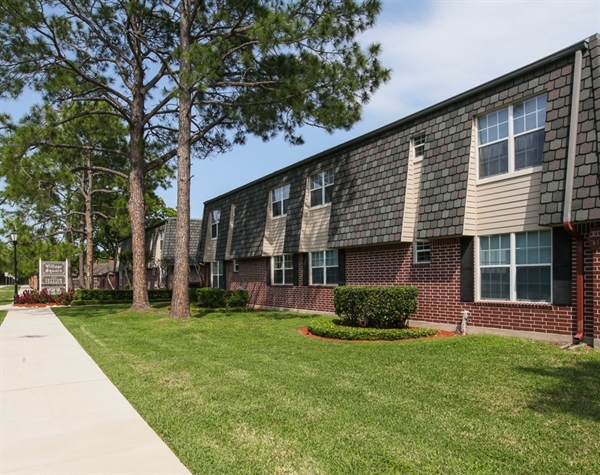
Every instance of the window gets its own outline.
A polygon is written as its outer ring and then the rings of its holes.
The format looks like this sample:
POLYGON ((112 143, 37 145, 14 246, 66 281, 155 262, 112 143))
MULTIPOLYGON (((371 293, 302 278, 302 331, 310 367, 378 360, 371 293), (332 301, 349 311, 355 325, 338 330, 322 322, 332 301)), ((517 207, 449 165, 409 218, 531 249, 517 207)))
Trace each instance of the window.
POLYGON ((425 145, 425 137, 423 134, 422 136, 416 137, 413 140, 413 144, 414 160, 417 161, 423 159, 424 155, 425 145))
POLYGON ((211 287, 216 288, 222 288, 224 283, 223 280, 223 261, 211 262, 211 287))
POLYGON ((416 241, 414 247, 414 262, 418 264, 419 263, 430 263, 430 241, 416 241))
POLYGON ((164 234, 164 231, 160 231, 159 235, 158 236, 158 243, 157 247, 158 251, 162 251, 164 234))
POLYGON ((325 204, 331 202, 334 182, 334 171, 332 170, 321 172, 310 177, 311 207, 325 204))
POLYGON ((480 250, 480 257, 479 261, 481 281, 480 295, 482 300, 538 301, 551 302, 551 268, 552 262, 551 231, 547 230, 486 236, 479 238, 480 250))
POLYGON ((289 254, 288 255, 276 256, 273 257, 273 285, 293 285, 293 255, 289 254))
POLYGON ((338 284, 338 250, 326 250, 328 251, 312 252, 311 255, 311 274, 311 284, 315 285, 320 284, 333 285, 338 284))
POLYGON ((289 184, 282 187, 276 189, 272 191, 272 216, 274 217, 286 215, 287 213, 289 198, 290 188, 289 184))
POLYGON ((541 165, 543 156, 544 134, 546 111, 546 95, 544 94, 510 106, 478 118, 479 162, 479 179, 500 174, 509 173, 525 168, 541 165))
POLYGON ((220 219, 220 210, 216 210, 212 212, 211 231, 211 238, 215 240, 218 236, 218 226, 220 219))
POLYGON ((236 259, 234 259, 233 262, 233 272, 239 272, 239 261, 236 259))

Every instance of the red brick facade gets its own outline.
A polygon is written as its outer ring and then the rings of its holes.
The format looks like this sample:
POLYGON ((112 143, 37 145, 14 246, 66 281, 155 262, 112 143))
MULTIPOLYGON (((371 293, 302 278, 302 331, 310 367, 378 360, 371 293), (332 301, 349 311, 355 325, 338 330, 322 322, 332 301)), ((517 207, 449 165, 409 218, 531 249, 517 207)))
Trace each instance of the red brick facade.
MULTIPOLYGON (((461 302, 460 267, 461 247, 459 238, 431 240, 431 262, 426 264, 414 264, 412 244, 406 243, 380 246, 348 248, 345 252, 346 285, 382 286, 387 285, 413 285, 419 287, 419 310, 413 319, 437 324, 460 325, 461 311, 468 310, 471 314, 468 325, 506 330, 543 333, 568 336, 576 334, 575 280, 576 266, 573 261, 573 306, 557 306, 544 303, 479 301, 475 302, 461 302)), ((261 306, 307 310, 319 312, 333 312, 333 288, 329 286, 285 286, 267 285, 267 258, 239 260, 239 272, 234 273, 232 263, 227 261, 226 270, 227 288, 236 289, 241 287, 249 291, 251 304, 261 306)), ((592 250, 592 244, 596 238, 600 245, 600 228, 593 231, 581 229, 585 239, 585 334, 587 339, 600 339, 600 319, 593 317, 600 314, 600 246, 592 250)), ((299 266, 299 283, 303 281, 303 269, 299 266)))

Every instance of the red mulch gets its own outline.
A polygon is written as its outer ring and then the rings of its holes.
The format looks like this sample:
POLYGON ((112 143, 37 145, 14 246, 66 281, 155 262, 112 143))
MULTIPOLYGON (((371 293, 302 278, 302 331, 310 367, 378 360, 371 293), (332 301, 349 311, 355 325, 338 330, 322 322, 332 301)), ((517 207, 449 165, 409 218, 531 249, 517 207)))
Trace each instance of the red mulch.
MULTIPOLYGON (((323 337, 313 334, 309 332, 307 327, 303 327, 297 331, 301 334, 313 338, 332 341, 339 341, 362 342, 380 342, 391 341, 389 340, 344 340, 332 338, 323 337)), ((459 334, 456 332, 442 330, 438 330, 436 334, 431 336, 421 337, 422 338, 445 338, 457 336, 459 334)), ((416 340, 413 338, 410 339, 390 340, 400 342, 405 341, 416 340)))

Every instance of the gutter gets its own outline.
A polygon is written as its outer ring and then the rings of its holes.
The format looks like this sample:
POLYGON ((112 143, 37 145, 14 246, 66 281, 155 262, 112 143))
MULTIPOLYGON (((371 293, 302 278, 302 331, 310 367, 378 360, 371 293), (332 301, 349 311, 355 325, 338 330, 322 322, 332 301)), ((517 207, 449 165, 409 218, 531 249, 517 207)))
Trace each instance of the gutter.
POLYGON ((574 75, 573 78, 573 88, 571 100, 571 109, 569 129, 569 136, 567 158, 564 202, 563 211, 563 228, 576 239, 576 266, 577 272, 576 285, 577 334, 573 337, 576 343, 581 342, 584 337, 584 247, 583 236, 578 232, 574 228, 571 215, 576 153, 577 130, 579 119, 579 111, 581 84, 582 60, 582 50, 575 51, 574 75))

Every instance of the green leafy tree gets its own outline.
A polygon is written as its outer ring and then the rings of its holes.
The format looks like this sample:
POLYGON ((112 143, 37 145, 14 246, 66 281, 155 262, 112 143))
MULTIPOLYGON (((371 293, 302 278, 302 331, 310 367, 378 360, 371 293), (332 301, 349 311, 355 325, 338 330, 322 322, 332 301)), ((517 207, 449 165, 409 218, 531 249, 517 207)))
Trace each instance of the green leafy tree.
POLYGON ((49 102, 72 100, 107 103, 129 128, 128 207, 131 221, 133 260, 133 308, 147 308, 149 304, 145 285, 144 252, 144 181, 149 173, 177 155, 178 219, 172 316, 188 316, 187 292, 189 225, 189 172, 191 156, 205 157, 243 143, 248 133, 268 140, 281 133, 292 144, 303 142, 296 130, 306 124, 330 130, 350 128, 360 117, 362 105, 390 73, 378 63, 379 45, 372 45, 363 51, 355 37, 373 25, 380 8, 379 1, 327 0, 145 0, 4 0, 0 8, 0 94, 19 95, 27 85, 42 91, 49 102), (163 152, 146 156, 146 145, 153 144, 163 152))

